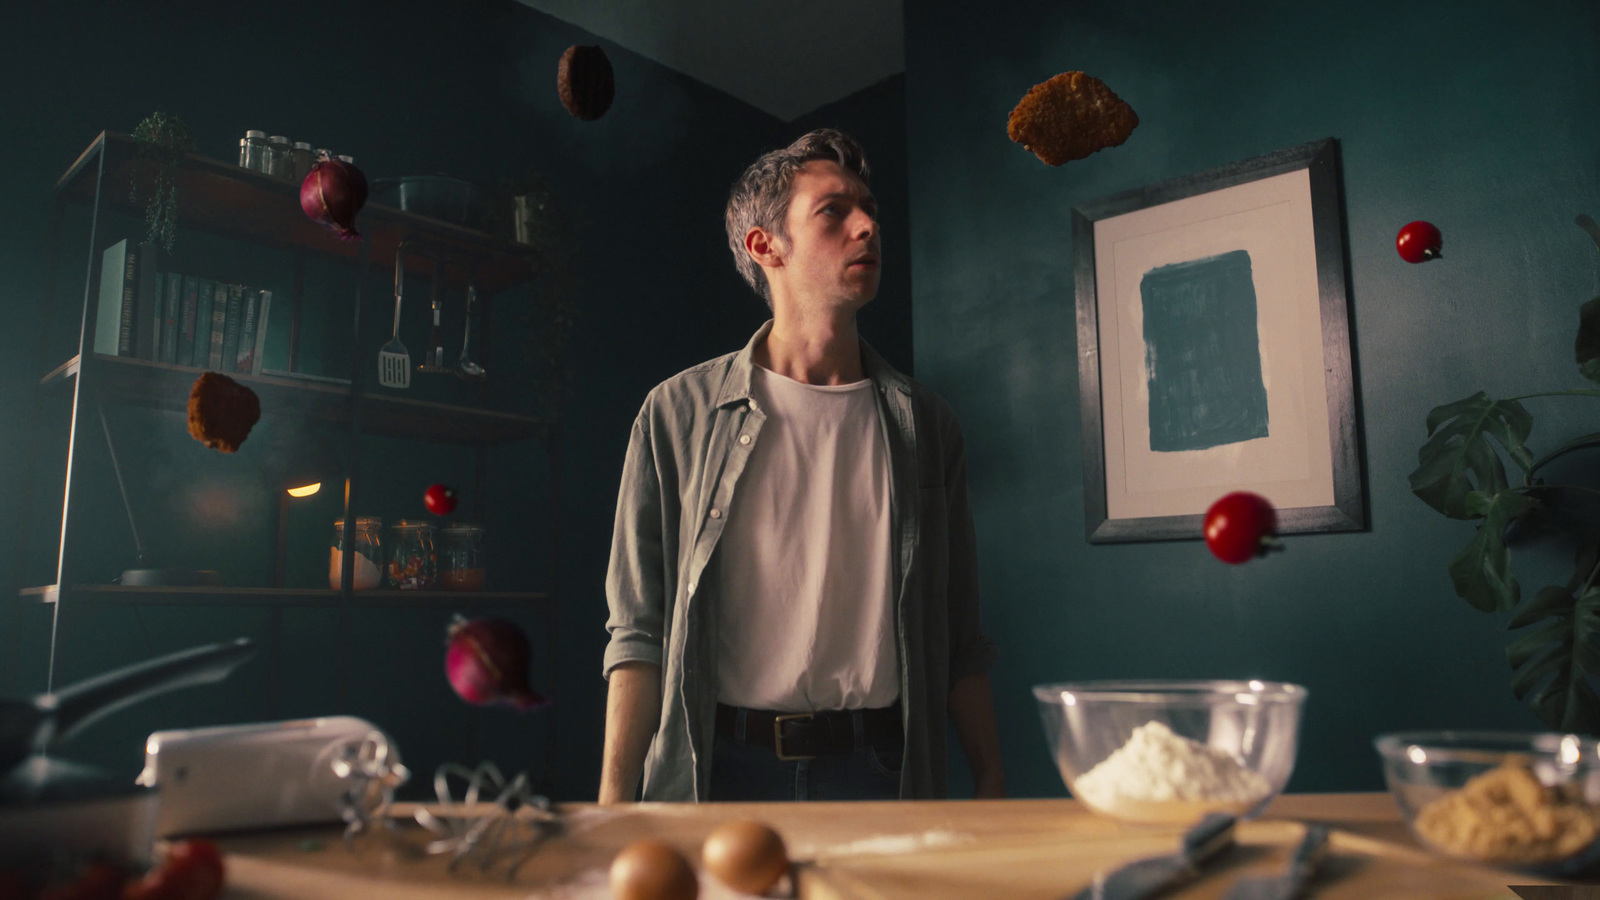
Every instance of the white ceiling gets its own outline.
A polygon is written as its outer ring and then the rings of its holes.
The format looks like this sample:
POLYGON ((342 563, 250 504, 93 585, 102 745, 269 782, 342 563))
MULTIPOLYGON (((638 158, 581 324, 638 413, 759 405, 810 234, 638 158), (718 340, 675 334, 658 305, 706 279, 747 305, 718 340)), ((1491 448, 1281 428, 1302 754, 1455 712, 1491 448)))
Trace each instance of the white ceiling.
POLYGON ((526 5, 577 26, 744 101, 787 122, 904 70, 903 0, 519 0, 526 5))

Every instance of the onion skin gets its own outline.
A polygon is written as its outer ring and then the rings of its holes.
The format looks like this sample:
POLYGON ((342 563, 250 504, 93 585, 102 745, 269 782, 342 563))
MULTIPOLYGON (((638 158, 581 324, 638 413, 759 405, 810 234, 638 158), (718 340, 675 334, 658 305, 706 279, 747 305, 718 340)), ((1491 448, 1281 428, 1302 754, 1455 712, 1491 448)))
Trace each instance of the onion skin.
POLYGON ((486 618, 467 621, 458 617, 448 630, 448 647, 445 666, 447 678, 458 695, 470 704, 481 705, 504 702, 523 713, 549 705, 550 699, 532 690, 527 681, 530 654, 528 640, 519 627, 506 620, 486 618))
POLYGON ((302 183, 300 197, 302 209, 311 219, 334 229, 342 240, 356 241, 362 238, 354 227, 354 219, 368 198, 368 186, 364 175, 355 166, 337 159, 323 159, 313 166, 302 183))

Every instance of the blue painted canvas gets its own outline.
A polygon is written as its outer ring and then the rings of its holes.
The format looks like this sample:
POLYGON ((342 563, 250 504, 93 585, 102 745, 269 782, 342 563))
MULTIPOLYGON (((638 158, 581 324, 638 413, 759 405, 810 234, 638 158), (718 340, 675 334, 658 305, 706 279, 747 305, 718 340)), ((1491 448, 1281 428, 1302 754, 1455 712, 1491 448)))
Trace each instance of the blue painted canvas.
POLYGON ((1257 335, 1257 303, 1248 251, 1238 250, 1148 270, 1141 280, 1146 371, 1149 391, 1150 449, 1156 453, 1199 450, 1268 436, 1268 410, 1257 335))

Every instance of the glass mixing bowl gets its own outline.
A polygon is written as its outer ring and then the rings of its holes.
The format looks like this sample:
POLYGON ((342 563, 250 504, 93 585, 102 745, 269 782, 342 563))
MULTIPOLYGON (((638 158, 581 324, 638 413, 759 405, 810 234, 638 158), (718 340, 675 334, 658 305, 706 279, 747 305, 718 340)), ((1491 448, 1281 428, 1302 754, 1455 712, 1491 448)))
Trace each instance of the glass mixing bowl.
POLYGON ((1301 710, 1308 691, 1296 684, 1256 681, 1182 681, 1148 680, 1042 684, 1034 687, 1048 745, 1068 790, 1092 810, 1127 822, 1191 823, 1212 812, 1228 812, 1247 817, 1258 814, 1285 786, 1294 767, 1301 710))
POLYGON ((1441 855, 1501 867, 1561 877, 1576 873, 1600 861, 1600 746, 1594 738, 1556 733, 1417 731, 1381 735, 1373 742, 1382 760, 1387 785, 1411 831, 1422 845, 1441 855))

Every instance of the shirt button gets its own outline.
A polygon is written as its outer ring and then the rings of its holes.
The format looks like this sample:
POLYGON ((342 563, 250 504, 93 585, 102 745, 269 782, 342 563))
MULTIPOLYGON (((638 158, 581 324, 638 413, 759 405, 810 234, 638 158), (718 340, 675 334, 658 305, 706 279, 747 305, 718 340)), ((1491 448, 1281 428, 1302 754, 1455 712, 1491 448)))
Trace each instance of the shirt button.
POLYGON ((710 510, 710 517, 714 519, 720 519, 722 514, 721 509, 714 508, 710 510))
POLYGON ((756 411, 757 405, 754 401, 750 401, 748 405, 748 410, 752 412, 756 411))
POLYGON ((747 445, 751 443, 751 437, 747 434, 739 436, 739 443, 742 445, 747 445))
POLYGON ((690 582, 688 585, 688 593, 693 594, 697 587, 697 582, 690 582))

